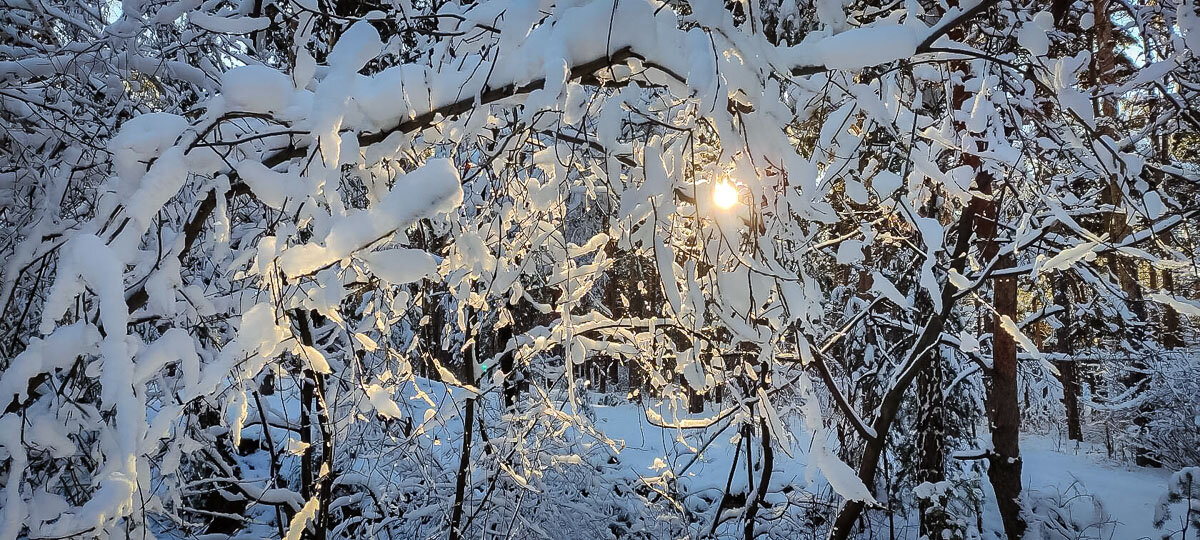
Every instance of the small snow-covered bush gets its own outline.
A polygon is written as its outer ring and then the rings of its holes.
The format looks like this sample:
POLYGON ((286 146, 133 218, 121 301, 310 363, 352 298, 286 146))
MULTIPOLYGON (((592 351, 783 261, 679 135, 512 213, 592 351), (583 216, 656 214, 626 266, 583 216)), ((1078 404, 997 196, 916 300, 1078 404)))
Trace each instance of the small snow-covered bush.
POLYGON ((1027 515, 1029 519, 1031 535, 1042 540, 1108 540, 1112 538, 1116 522, 1106 510, 1102 501, 1087 491, 1083 483, 1077 480, 1064 489, 1047 489, 1029 490, 1027 505, 1027 515))
POLYGON ((921 540, 966 540, 968 525, 965 516, 970 513, 960 506, 964 497, 958 486, 948 480, 934 483, 925 482, 915 487, 914 493, 923 512, 927 530, 922 533, 921 540))
POLYGON ((1189 530, 1193 530, 1200 535, 1200 467, 1186 467, 1173 474, 1168 484, 1167 491, 1160 499, 1155 509, 1154 524, 1156 528, 1164 530, 1162 539, 1170 540, 1176 537, 1187 538, 1189 530), (1175 508, 1182 505, 1182 509, 1175 508))

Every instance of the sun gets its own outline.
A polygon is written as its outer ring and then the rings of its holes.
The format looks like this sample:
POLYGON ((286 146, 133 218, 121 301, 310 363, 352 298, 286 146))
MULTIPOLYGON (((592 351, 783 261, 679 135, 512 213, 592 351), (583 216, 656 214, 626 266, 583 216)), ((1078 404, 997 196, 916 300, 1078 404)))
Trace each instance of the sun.
POLYGON ((739 203, 739 192, 733 185, 726 181, 721 181, 714 186, 713 195, 714 202, 720 209, 728 209, 739 203))

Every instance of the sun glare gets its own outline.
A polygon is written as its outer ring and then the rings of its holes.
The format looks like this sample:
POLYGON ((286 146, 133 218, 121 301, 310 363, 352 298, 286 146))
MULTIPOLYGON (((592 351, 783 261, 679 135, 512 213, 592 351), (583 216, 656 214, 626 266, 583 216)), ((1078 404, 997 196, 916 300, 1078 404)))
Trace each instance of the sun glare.
POLYGON ((714 203, 721 209, 728 209, 739 203, 739 192, 733 185, 726 181, 722 181, 717 183, 714 189, 713 194, 714 203))

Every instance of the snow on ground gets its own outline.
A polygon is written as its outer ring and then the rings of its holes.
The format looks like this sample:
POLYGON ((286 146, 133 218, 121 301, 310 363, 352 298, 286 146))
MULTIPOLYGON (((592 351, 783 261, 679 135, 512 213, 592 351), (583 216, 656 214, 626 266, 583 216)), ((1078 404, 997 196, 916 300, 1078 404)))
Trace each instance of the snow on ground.
MULTIPOLYGON (((1106 457, 1102 443, 1084 443, 1080 445, 1048 435, 1027 434, 1022 438, 1023 478, 1028 504, 1042 523, 1032 522, 1026 540, 1094 539, 1099 540, 1158 540, 1166 532, 1153 527, 1155 508, 1166 489, 1172 470, 1137 467, 1106 457), (1057 525, 1054 521, 1071 524, 1074 532, 1057 525)), ((652 477, 670 471, 678 475, 681 489, 695 497, 688 498, 692 511, 708 512, 724 491, 737 445, 735 428, 720 429, 729 423, 729 416, 715 421, 716 428, 694 429, 696 425, 711 422, 719 413, 711 409, 694 415, 659 404, 651 406, 650 415, 642 404, 601 405, 597 395, 588 400, 598 431, 624 445, 617 457, 629 477, 652 477), (691 427, 662 428, 654 424, 663 422, 691 427)), ((821 471, 807 463, 813 435, 795 421, 787 423, 794 440, 792 457, 776 449, 772 487, 779 488, 789 484, 798 489, 828 493, 830 488, 821 471)), ((983 506, 983 540, 1003 538, 1000 519, 989 484, 982 481, 988 503, 983 506)), ((452 433, 456 431, 453 400, 447 400, 443 385, 423 380, 421 385, 439 404, 440 416, 452 433)), ((748 491, 741 463, 729 489, 735 493, 748 491)), ((899 538, 910 540, 916 536, 915 526, 898 528, 899 538)), ((458 444, 445 445, 445 452, 456 452, 458 444)), ((410 399, 400 399, 405 406, 419 404, 410 399)), ((757 459, 759 449, 757 439, 753 450, 757 459)))
MULTIPOLYGON (((1023 482, 1032 505, 1047 508, 1046 500, 1056 501, 1065 508, 1053 514, 1081 529, 1086 538, 1114 540, 1159 539, 1164 532, 1152 526, 1156 505, 1166 490, 1172 471, 1126 465, 1106 457, 1101 444, 1083 443, 1077 450, 1074 443, 1060 443, 1052 437, 1028 434, 1022 440, 1022 455, 1024 459, 1023 482)), ((663 430, 649 423, 639 407, 628 405, 607 407, 596 405, 597 427, 610 437, 623 440, 627 446, 620 456, 629 471, 653 476, 657 458, 677 472, 691 461, 692 452, 676 438, 682 431, 671 429, 663 430)), ((702 453, 702 458, 685 473, 692 491, 723 490, 733 455, 732 430, 726 430, 702 453)), ((789 457, 777 452, 773 485, 778 487, 786 484, 813 489, 825 488, 820 474, 812 485, 806 482, 806 444, 799 444, 797 455, 789 457)), ((1000 518, 993 502, 984 508, 984 538, 1000 538, 1000 518)), ((1030 527, 1026 540, 1057 539, 1052 525, 1030 527)), ((734 476, 733 490, 745 489, 744 474, 734 476)), ((681 415, 680 420, 702 418, 702 415, 681 415)), ((988 501, 994 501, 990 488, 984 481, 988 501)), ((682 430, 688 443, 695 444, 688 430, 682 430)), ((796 440, 807 441, 810 435, 801 435, 796 440)), ((662 411, 663 417, 672 418, 669 413, 662 411)), ((916 529, 905 529, 914 534, 916 529)))
POLYGON ((1164 533, 1153 526, 1156 505, 1166 490, 1172 471, 1168 470, 1125 465, 1107 458, 1102 445, 1084 442, 1076 450, 1074 442, 1064 440, 1061 446, 1056 439, 1040 436, 1026 436, 1022 441, 1021 453, 1024 459, 1023 482, 1032 496, 1075 497, 1072 508, 1076 510, 1075 518, 1084 526, 1096 516, 1090 515, 1086 506, 1092 506, 1088 494, 1099 500, 1106 516, 1099 516, 1110 522, 1107 526, 1093 528, 1090 533, 1102 538, 1118 540, 1159 539, 1164 533), (1081 485, 1080 490, 1073 490, 1071 485, 1077 482, 1081 485))
MULTIPOLYGON (((642 475, 655 475, 664 464, 677 474, 681 473, 681 480, 693 492, 716 488, 718 496, 724 490, 736 446, 736 429, 728 428, 711 438, 711 430, 661 428, 650 423, 638 404, 614 406, 594 405, 597 428, 611 438, 624 441, 626 446, 619 456, 630 471, 642 475), (699 459, 693 460, 697 448, 701 449, 699 459), (712 442, 701 448, 710 437, 712 442)), ((806 447, 799 445, 791 457, 776 449, 774 473, 770 484, 777 486, 791 484, 801 487, 805 486, 805 457, 802 453, 806 447)), ((669 422, 681 423, 707 419, 715 415, 713 411, 697 414, 676 413, 656 406, 654 411, 669 422)), ((734 492, 746 489, 745 474, 735 474, 731 488, 734 492)), ((756 439, 754 450, 756 457, 759 450, 756 439)))

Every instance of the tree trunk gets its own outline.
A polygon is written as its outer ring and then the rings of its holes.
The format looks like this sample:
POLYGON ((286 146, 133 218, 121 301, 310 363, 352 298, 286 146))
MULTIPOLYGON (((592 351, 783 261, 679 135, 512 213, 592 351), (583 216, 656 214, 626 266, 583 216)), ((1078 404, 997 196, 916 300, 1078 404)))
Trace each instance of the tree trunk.
MULTIPOLYGON (((1021 464, 1019 452, 1020 412, 1015 338, 1001 325, 1002 317, 1006 316, 1015 323, 1017 319, 1017 277, 1010 275, 993 279, 992 355, 991 381, 986 398, 986 405, 991 426, 993 450, 989 457, 990 465, 988 473, 995 492, 1006 535, 1011 540, 1019 540, 1025 531, 1026 525, 1020 514, 1021 464)), ((991 174, 977 175, 977 184, 980 191, 993 197, 984 203, 976 224, 977 235, 984 243, 981 254, 984 261, 996 260, 994 272, 1002 272, 1015 266, 1013 254, 999 254, 999 245, 996 239, 998 212, 991 174)), ((963 161, 981 171, 979 157, 971 155, 963 161)))
MULTIPOLYGON (((1095 47, 1093 78, 1096 85, 1101 86, 1114 82, 1116 58, 1112 24, 1109 13, 1110 0, 1093 0, 1095 27, 1094 33, 1095 47)), ((1106 254, 1106 259, 1139 322, 1144 322, 1146 314, 1138 276, 1138 266, 1136 261, 1114 251, 1106 254)), ((1105 179, 1106 184, 1101 203, 1112 205, 1113 211, 1109 213, 1107 227, 1111 242, 1118 242, 1130 232, 1125 212, 1121 210, 1123 193, 1114 175, 1105 179)), ((1116 121, 1116 107, 1112 97, 1097 97, 1093 108, 1099 120, 1098 129, 1102 134, 1116 136, 1112 123, 1116 121)), ((1140 330, 1140 325, 1135 327, 1134 331, 1140 330)))
POLYGON ((319 540, 325 540, 330 526, 329 504, 333 501, 332 490, 335 474, 333 467, 333 456, 334 452, 332 427, 329 420, 328 407, 325 397, 326 382, 324 374, 314 373, 316 384, 316 392, 315 396, 318 407, 318 424, 322 439, 322 464, 318 472, 319 476, 318 482, 319 486, 318 495, 319 508, 315 526, 314 539, 319 540))
MULTIPOLYGON (((915 425, 918 459, 916 478, 918 483, 937 483, 945 480, 945 456, 946 440, 944 399, 943 388, 944 370, 939 346, 935 346, 926 351, 926 367, 916 376, 918 409, 915 425)), ((933 501, 921 498, 918 505, 921 534, 933 538, 941 538, 946 525, 944 521, 929 513, 933 501)), ((934 192, 922 214, 936 220, 940 212, 939 196, 934 192)), ((923 301, 918 303, 919 307, 930 303, 923 301)))
MULTIPOLYGON (((916 479, 918 483, 937 483, 945 480, 945 441, 943 380, 944 372, 939 350, 935 348, 926 353, 931 356, 926 367, 917 377, 917 388, 919 407, 915 429, 919 455, 919 461, 916 479)), ((929 500, 921 499, 919 503, 920 525, 921 534, 930 538, 941 538, 941 529, 944 523, 927 513, 931 506, 929 500)))
MULTIPOLYGON (((993 451, 989 456, 990 465, 988 473, 996 495, 1006 535, 1011 540, 1019 540, 1025 531, 1026 525, 1020 514, 1021 470, 1019 447, 1020 412, 1015 338, 1001 326, 1002 316, 1008 316, 1015 324, 1017 320, 1017 277, 1012 275, 993 278, 993 292, 992 343, 993 363, 986 401, 992 434, 993 451)), ((963 154, 962 164, 972 167, 976 173, 976 188, 988 197, 981 204, 976 218, 975 229, 977 237, 982 243, 980 254, 983 261, 996 261, 994 267, 996 273, 1015 267, 1014 256, 1010 253, 1001 254, 997 237, 1000 206, 997 201, 1004 190, 994 188, 994 176, 984 168, 979 154, 963 154)), ((969 96, 962 86, 956 85, 953 90, 953 101, 956 110, 963 106, 969 96)), ((987 150, 987 143, 982 140, 976 142, 979 151, 987 150)), ((970 69, 965 65, 959 67, 959 71, 966 72, 970 69)))
MULTIPOLYGON (((989 458, 990 464, 988 475, 994 489, 1008 540, 1020 540, 1024 533, 1026 525, 1020 514, 1021 471, 1022 465, 1019 450, 1020 414, 1018 404, 1017 365, 1015 338, 1001 326, 1001 316, 1007 315, 1015 321, 1017 309, 1017 289, 1015 276, 995 278, 993 303, 997 314, 993 322, 993 360, 992 379, 987 398, 987 407, 992 427, 993 451, 989 458)), ((1003 255, 997 265, 997 270, 1011 268, 1015 265, 1011 255, 1003 255)))
MULTIPOLYGON (((1180 332, 1180 316, 1177 310, 1171 305, 1164 305, 1162 319, 1162 336, 1161 341, 1165 348, 1170 349, 1180 348, 1184 346, 1180 332)), ((1170 138, 1165 134, 1154 139, 1158 157, 1163 163, 1167 163, 1170 158, 1170 138)), ((1161 283, 1163 290, 1172 295, 1176 294, 1172 269, 1163 269, 1161 283)), ((1154 189, 1162 188, 1165 175, 1160 171, 1153 171, 1153 177, 1155 181, 1154 189)), ((1163 232, 1159 234, 1160 240, 1169 245, 1173 243, 1169 232, 1163 232)), ((1152 267, 1151 274, 1155 272, 1152 267)))
POLYGON ((1080 385, 1077 362, 1070 360, 1057 363, 1057 367, 1060 373, 1060 379, 1063 386, 1063 402, 1066 414, 1066 419, 1069 439, 1081 442, 1083 441, 1079 401, 1080 385))
MULTIPOLYGON (((1168 349, 1175 349, 1183 346, 1184 344, 1180 335, 1180 317, 1178 312, 1171 305, 1164 306, 1163 321, 1163 330, 1162 343, 1168 349)), ((1162 280, 1163 289, 1170 294, 1174 294, 1174 283, 1172 271, 1168 269, 1163 269, 1162 280)))
POLYGON ((1079 403, 1080 386, 1077 363, 1069 357, 1073 354, 1072 333, 1073 316, 1071 302, 1067 292, 1066 276, 1062 273, 1057 271, 1052 283, 1054 304, 1063 310, 1056 316, 1062 325, 1055 330, 1055 352, 1068 356, 1067 360, 1057 361, 1055 365, 1059 372, 1063 391, 1062 401, 1064 406, 1069 438, 1076 441, 1083 441, 1081 426, 1079 403))
MULTIPOLYGON (((1138 261, 1114 251, 1107 254, 1106 259, 1110 269, 1117 279, 1126 301, 1136 320, 1128 329, 1128 334, 1134 338, 1132 342, 1139 342, 1145 337, 1146 311, 1139 279, 1138 261)), ((1113 36, 1113 28, 1109 12, 1110 0, 1093 0, 1095 27, 1094 35, 1095 43, 1094 82, 1099 86, 1113 83, 1117 44, 1113 36)), ((1118 242, 1132 231, 1122 207, 1123 193, 1115 176, 1110 176, 1107 180, 1107 189, 1103 192, 1102 202, 1111 205, 1113 209, 1108 216, 1107 230, 1110 242, 1118 242)), ((1114 136, 1117 109, 1113 97, 1097 97, 1094 107, 1100 120, 1099 129, 1105 135, 1114 136)), ((1121 381, 1129 388, 1140 386, 1146 379, 1147 365, 1136 357, 1131 359, 1129 372, 1121 381)), ((1135 443, 1135 462, 1140 466, 1161 466, 1148 448, 1135 443)), ((1146 401, 1138 405, 1138 412, 1133 422, 1143 432, 1150 422, 1151 405, 1146 401)))

